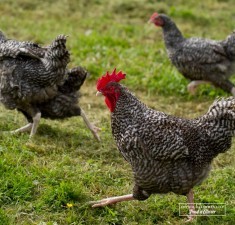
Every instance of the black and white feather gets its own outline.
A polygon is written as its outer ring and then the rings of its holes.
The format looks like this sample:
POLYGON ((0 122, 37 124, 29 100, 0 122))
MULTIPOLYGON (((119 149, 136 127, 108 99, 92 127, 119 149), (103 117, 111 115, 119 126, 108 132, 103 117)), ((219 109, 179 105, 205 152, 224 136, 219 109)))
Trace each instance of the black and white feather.
POLYGON ((84 112, 78 104, 79 94, 78 92, 89 73, 81 67, 77 67, 70 70, 66 67, 70 60, 70 54, 66 47, 66 42, 67 36, 63 35, 59 35, 51 44, 45 47, 41 47, 37 44, 32 42, 21 42, 7 39, 0 31, 0 100, 7 109, 16 109, 24 114, 28 121, 28 124, 12 132, 15 133, 27 131, 31 131, 30 136, 31 138, 36 132, 40 118, 61 119, 67 118, 73 116, 82 116, 86 124, 98 140, 99 138, 94 127, 89 122, 84 112))
POLYGON ((189 214, 189 222, 195 218, 195 210, 193 198, 193 187, 200 184, 207 176, 210 171, 211 164, 214 158, 219 154, 227 151, 231 146, 231 142, 235 132, 235 98, 217 99, 211 106, 206 114, 197 118, 191 119, 180 118, 149 108, 135 97, 127 88, 116 82, 110 82, 104 87, 98 89, 106 98, 107 106, 111 108, 111 121, 112 132, 118 148, 122 155, 130 164, 132 168, 134 176, 134 186, 132 194, 105 198, 97 201, 90 201, 91 207, 102 207, 119 202, 133 200, 146 200, 151 194, 172 192, 177 194, 186 195, 188 200, 189 214), (110 107, 113 101, 117 101, 114 109, 110 107))
POLYGON ((133 170, 135 181, 135 185, 133 194, 134 198, 141 200, 148 198, 152 193, 165 193, 172 192, 185 195, 196 185, 200 184, 206 177, 209 173, 212 160, 220 153, 227 151, 230 147, 232 138, 235 133, 235 99, 232 97, 225 99, 217 99, 211 106, 206 114, 200 117, 193 119, 180 118, 151 109, 141 102, 130 92, 126 88, 119 84, 114 84, 121 93, 115 109, 111 116, 112 133, 116 141, 118 148, 124 157, 131 165, 133 170))

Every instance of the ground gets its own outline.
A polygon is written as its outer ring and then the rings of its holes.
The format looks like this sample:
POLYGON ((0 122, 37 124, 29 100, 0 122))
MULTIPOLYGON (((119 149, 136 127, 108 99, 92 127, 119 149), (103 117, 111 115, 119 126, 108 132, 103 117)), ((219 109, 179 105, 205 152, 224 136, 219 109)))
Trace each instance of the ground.
MULTIPOLYGON (((11 136, 4 132, 18 128, 26 123, 23 116, 15 111, 6 110, 2 105, 0 109, 0 197, 0 225, 31 225, 36 224, 45 225, 68 224, 105 225, 109 224, 122 225, 182 224, 186 218, 179 216, 179 203, 185 203, 187 198, 173 194, 155 195, 143 202, 128 202, 101 209, 92 209, 85 202, 110 196, 127 194, 132 192, 132 176, 130 167, 118 152, 111 134, 110 121, 110 113, 106 107, 103 98, 95 96, 96 90, 95 85, 96 79, 107 71, 116 68, 128 74, 123 83, 144 102, 154 109, 182 117, 193 118, 206 112, 209 106, 217 96, 229 96, 222 91, 208 85, 199 88, 196 96, 189 96, 186 86, 188 81, 180 75, 168 60, 162 39, 161 30, 146 22, 154 11, 163 12, 169 15, 175 20, 186 37, 198 36, 221 40, 234 29, 235 13, 233 0, 206 0, 201 2, 190 0, 186 2, 181 0, 172 1, 122 0, 109 1, 93 0, 68 1, 64 0, 55 1, 51 0, 41 1, 21 0, 17 1, 9 0, 0 5, 0 19, 1 29, 10 38, 21 40, 31 40, 47 45, 57 34, 69 34, 68 47, 71 53, 71 60, 69 67, 80 65, 86 67, 91 74, 81 89, 82 95, 80 103, 91 121, 101 128, 101 143, 96 142, 80 117, 59 121, 41 120, 37 135, 29 142, 27 134, 11 136)), ((216 158, 209 176, 200 186, 195 188, 195 203, 225 203, 227 211, 226 216, 198 217, 194 224, 233 224, 235 220, 235 142, 230 151, 216 158)))

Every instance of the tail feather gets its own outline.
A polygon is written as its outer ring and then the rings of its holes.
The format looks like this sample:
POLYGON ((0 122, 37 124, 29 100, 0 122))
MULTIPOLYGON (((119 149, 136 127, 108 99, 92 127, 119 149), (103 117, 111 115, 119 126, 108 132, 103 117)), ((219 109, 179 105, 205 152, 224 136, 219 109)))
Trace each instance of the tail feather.
POLYGON ((67 64, 69 61, 69 57, 70 55, 67 49, 66 50, 66 45, 67 37, 69 36, 64 35, 60 35, 55 38, 55 40, 48 46, 47 57, 48 58, 62 58, 66 59, 67 64))
POLYGON ((63 85, 59 86, 58 89, 61 93, 66 94, 66 93, 70 93, 78 91, 83 84, 85 80, 89 74, 84 68, 80 67, 76 67, 68 71, 68 76, 63 85))
POLYGON ((67 39, 68 36, 64 35, 58 35, 55 39, 51 44, 49 47, 50 48, 55 48, 59 47, 59 49, 62 45, 63 46, 65 47, 67 39))
POLYGON ((222 98, 216 99, 210 107, 207 113, 206 114, 207 119, 212 120, 226 119, 235 121, 235 99, 234 97, 231 97, 227 98, 222 98))
POLYGON ((235 31, 233 31, 223 42, 222 40, 222 44, 228 56, 231 60, 235 60, 235 31))

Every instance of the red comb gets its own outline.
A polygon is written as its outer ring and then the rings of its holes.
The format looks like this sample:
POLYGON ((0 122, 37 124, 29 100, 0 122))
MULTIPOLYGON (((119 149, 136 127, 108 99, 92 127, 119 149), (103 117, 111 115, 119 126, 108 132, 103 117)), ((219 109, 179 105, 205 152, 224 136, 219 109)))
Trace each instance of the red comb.
POLYGON ((97 84, 97 89, 98 91, 105 87, 109 82, 118 82, 123 79, 125 79, 126 74, 123 74, 122 71, 119 71, 117 74, 116 71, 116 67, 110 75, 109 72, 105 73, 107 74, 98 79, 97 84))
POLYGON ((157 12, 154 12, 150 18, 150 20, 152 20, 159 15, 158 14, 157 12))

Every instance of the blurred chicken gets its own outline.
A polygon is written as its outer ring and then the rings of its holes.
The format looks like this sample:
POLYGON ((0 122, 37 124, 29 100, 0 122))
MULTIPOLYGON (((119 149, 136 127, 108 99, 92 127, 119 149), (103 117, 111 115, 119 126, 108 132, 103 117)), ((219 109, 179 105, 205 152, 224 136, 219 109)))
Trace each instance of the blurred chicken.
MULTIPOLYGON (((37 44, 32 42, 17 41, 7 39, 1 31, 0 34, 0 100, 7 109, 16 109, 24 113, 30 123, 12 132, 13 133, 28 131, 30 131, 30 137, 32 137, 36 132, 41 116, 52 118, 63 118, 77 114, 83 116, 87 125, 88 123, 84 113, 77 108, 77 112, 69 113, 70 109, 65 113, 66 106, 71 106, 75 110, 75 105, 77 101, 76 93, 75 89, 80 89, 79 82, 82 84, 85 78, 84 71, 76 78, 71 78, 79 74, 82 68, 80 68, 70 71, 66 68, 70 60, 70 55, 66 47, 66 35, 59 35, 48 47, 41 47, 37 44), (76 81, 74 85, 70 80, 76 81), (62 112, 62 107, 64 111, 62 112)), ((93 133, 96 133, 92 126, 89 126, 93 133)))
POLYGON ((188 90, 193 94, 195 93, 197 86, 203 83, 209 83, 214 85, 235 96, 235 88, 233 83, 229 81, 230 76, 235 73, 235 33, 230 34, 224 41, 218 41, 200 38, 184 38, 182 34, 176 25, 167 15, 155 13, 150 17, 150 22, 154 23, 157 26, 162 28, 164 40, 168 55, 172 63, 182 75, 191 81, 188 86, 188 90))
MULTIPOLYGON (((37 107, 41 113, 41 117, 47 119, 63 119, 75 116, 81 116, 85 123, 92 133, 97 140, 100 141, 98 134, 99 129, 90 123, 85 113, 78 104, 78 101, 80 97, 80 93, 78 92, 83 84, 88 75, 88 73, 84 68, 80 67, 76 67, 68 71, 68 78, 65 80, 63 85, 59 85, 57 93, 54 98, 42 103, 37 104, 37 107)), ((18 111, 22 112, 26 118, 28 122, 32 126, 33 122, 33 118, 25 111, 18 109, 18 111)))

